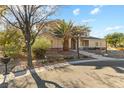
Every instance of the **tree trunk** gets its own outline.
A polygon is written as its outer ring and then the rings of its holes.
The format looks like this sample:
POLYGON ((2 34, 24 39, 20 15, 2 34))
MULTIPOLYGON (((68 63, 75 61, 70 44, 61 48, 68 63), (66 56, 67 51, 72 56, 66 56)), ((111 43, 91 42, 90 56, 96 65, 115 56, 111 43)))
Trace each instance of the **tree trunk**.
POLYGON ((63 51, 69 51, 69 39, 68 38, 64 38, 63 47, 63 51))
POLYGON ((27 64, 29 68, 33 68, 32 59, 32 55, 31 46, 29 42, 27 42, 26 46, 27 44, 27 59, 28 63, 27 64))
POLYGON ((77 50, 78 60, 80 58, 79 49, 79 37, 77 37, 77 50))
POLYGON ((108 49, 107 51, 108 46, 107 39, 106 42, 106 54, 108 53, 108 49))
MULTIPOLYGON (((31 32, 30 26, 30 22, 29 22, 27 14, 25 14, 26 18, 25 16, 25 26, 26 24, 25 29, 25 37, 27 50, 27 59, 28 63, 27 64, 29 69, 32 68, 33 68, 32 60, 32 56, 31 43, 31 34, 30 30, 31 32)), ((27 12, 26 10, 24 11, 27 12)), ((26 6, 24 7, 26 8, 26 6)))
POLYGON ((28 68, 33 68, 32 59, 32 53, 30 41, 31 38, 30 31, 27 27, 26 32, 25 39, 26 43, 27 53, 27 59, 28 63, 27 61, 28 68))

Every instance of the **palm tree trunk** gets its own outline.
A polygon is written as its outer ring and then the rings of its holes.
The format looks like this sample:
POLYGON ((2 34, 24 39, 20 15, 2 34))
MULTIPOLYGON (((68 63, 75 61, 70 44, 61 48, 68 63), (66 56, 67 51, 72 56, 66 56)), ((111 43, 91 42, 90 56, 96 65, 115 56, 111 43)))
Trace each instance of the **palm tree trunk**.
POLYGON ((63 47, 63 51, 69 51, 69 39, 68 38, 64 38, 63 47))

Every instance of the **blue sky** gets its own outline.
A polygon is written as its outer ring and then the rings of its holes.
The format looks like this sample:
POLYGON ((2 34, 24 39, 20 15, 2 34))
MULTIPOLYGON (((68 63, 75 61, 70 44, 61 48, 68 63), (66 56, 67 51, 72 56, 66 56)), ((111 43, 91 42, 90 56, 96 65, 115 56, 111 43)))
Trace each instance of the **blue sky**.
POLYGON ((86 5, 78 6, 80 5, 74 5, 70 6, 61 6, 59 10, 57 11, 56 15, 51 18, 56 19, 65 19, 67 21, 72 20, 75 24, 84 25, 82 24, 87 24, 91 27, 91 31, 92 30, 90 35, 93 36, 102 38, 109 33, 116 32, 123 32, 124 34, 124 6, 118 5, 113 6, 109 5, 111 6, 104 5, 104 6, 86 5))
MULTIPOLYGON (((110 6, 106 5, 102 6, 94 5, 81 5, 83 6, 75 5, 70 5, 66 6, 66 5, 64 6, 60 6, 58 10, 54 16, 50 17, 52 19, 65 19, 67 21, 71 20, 73 21, 75 25, 81 25, 86 24, 90 26, 91 27, 91 31, 90 35, 93 36, 102 38, 108 34, 110 33, 117 32, 123 32, 124 34, 124 5, 113 5, 115 6, 109 5, 110 6)), ((2 29, 2 27, 0 24, 0 29, 2 29)))

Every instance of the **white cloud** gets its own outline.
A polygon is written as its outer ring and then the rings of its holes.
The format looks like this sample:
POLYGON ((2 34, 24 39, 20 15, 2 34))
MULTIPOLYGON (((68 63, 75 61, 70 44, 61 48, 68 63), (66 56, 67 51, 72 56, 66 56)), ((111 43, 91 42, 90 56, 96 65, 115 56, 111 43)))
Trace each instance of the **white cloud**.
POLYGON ((101 5, 94 5, 95 8, 92 10, 91 10, 90 14, 95 15, 99 13, 100 12, 100 8, 104 6, 101 5))
POLYGON ((100 8, 104 6, 102 5, 92 5, 95 7, 99 7, 100 8))
POLYGON ((85 19, 87 20, 82 20, 83 24, 84 23, 94 22, 96 20, 94 19, 85 19))
POLYGON ((80 13, 80 9, 79 8, 74 10, 73 11, 74 16, 75 15, 79 15, 80 13))
POLYGON ((100 7, 96 7, 98 8, 94 8, 90 13, 93 15, 95 15, 99 13, 100 11, 100 7))
POLYGON ((116 31, 114 30, 119 30, 124 28, 124 26, 110 26, 112 27, 108 27, 104 30, 107 31, 114 31, 112 30, 116 31))

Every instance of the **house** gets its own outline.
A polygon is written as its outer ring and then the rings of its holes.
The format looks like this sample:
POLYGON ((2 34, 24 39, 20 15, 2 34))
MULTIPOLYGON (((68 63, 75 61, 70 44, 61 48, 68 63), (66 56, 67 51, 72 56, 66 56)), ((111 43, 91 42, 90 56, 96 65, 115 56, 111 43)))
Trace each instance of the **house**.
MULTIPOLYGON (((79 39, 79 48, 105 48, 106 47, 106 43, 104 39, 94 37, 90 36, 90 31, 85 32, 82 36, 81 34, 81 37, 79 39)), ((39 36, 44 37, 51 41, 51 48, 63 48, 63 38, 57 37, 50 31, 49 32, 50 29, 55 27, 56 23, 57 23, 60 21, 58 20, 54 21, 51 21, 47 24, 42 33, 39 34, 41 35, 39 36)), ((76 40, 72 37, 73 38, 69 38, 69 48, 72 49, 76 49, 77 45, 76 40)))

